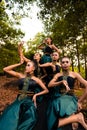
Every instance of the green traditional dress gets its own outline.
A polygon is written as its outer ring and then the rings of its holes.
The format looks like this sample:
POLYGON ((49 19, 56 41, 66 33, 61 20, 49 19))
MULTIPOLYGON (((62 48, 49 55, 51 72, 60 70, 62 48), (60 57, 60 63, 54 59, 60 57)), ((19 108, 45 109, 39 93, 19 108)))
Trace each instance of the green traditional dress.
POLYGON ((47 45, 46 45, 43 51, 44 53, 44 54, 41 58, 41 64, 47 63, 48 62, 52 62, 51 53, 52 55, 53 50, 47 45))
MULTIPOLYGON (((32 96, 27 96, 27 93, 30 92, 37 93, 41 91, 41 89, 39 85, 32 79, 22 79, 19 81, 21 81, 19 86, 21 94, 18 95, 16 100, 4 110, 3 114, 0 117, 0 130, 32 130, 36 123, 37 119, 37 114, 36 109, 32 100, 32 96)), ((41 101, 41 97, 38 97, 37 100, 37 102, 41 101)))
MULTIPOLYGON (((65 86, 62 85, 58 86, 57 88, 57 86, 53 88, 53 90, 50 101, 49 102, 47 113, 48 130, 62 130, 62 126, 61 128, 57 128, 58 126, 58 121, 61 116, 61 118, 63 117, 67 117, 71 115, 77 111, 77 101, 78 101, 77 99, 72 92, 70 93, 62 93, 61 89, 61 87, 63 91, 63 87, 65 86)), ((68 85, 72 91, 74 89, 74 85, 75 79, 69 76, 67 78, 68 85)), ((58 82, 59 81, 63 80, 63 76, 62 76, 58 78, 58 82)))

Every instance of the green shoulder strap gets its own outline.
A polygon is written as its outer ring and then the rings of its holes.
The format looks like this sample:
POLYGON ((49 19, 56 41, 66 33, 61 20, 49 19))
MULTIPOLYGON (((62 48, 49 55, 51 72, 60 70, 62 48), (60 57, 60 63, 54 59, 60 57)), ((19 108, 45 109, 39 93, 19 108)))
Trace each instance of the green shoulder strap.
POLYGON ((24 84, 22 90, 27 91, 28 90, 29 82, 30 77, 26 77, 24 80, 24 84))
POLYGON ((22 90, 22 94, 19 95, 18 100, 20 101, 27 97, 27 92, 29 85, 29 81, 30 77, 26 77, 24 80, 24 84, 22 90))

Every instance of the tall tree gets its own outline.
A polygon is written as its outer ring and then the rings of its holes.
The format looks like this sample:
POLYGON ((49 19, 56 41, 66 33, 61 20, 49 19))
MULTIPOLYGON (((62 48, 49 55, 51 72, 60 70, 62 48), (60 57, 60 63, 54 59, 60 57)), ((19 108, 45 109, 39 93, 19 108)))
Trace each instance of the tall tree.
POLYGON ((1 2, 0 5, 0 13, 1 11, 0 16, 0 43, 1 43, 5 42, 3 43, 10 42, 14 42, 18 40, 20 39, 18 38, 22 38, 24 34, 20 29, 15 28, 14 24, 9 17, 9 16, 6 11, 6 7, 4 2, 1 2))

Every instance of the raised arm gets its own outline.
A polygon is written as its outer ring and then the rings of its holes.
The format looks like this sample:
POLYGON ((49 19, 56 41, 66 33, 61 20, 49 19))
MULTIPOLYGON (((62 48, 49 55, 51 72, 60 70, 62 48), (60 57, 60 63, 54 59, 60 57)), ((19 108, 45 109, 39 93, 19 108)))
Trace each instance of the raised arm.
POLYGON ((45 47, 47 43, 46 39, 44 40, 43 41, 37 48, 40 49, 44 49, 44 45, 45 47))
POLYGON ((52 66, 52 63, 46 63, 42 64, 39 64, 39 67, 47 67, 52 66))
POLYGON ((23 63, 18 63, 16 64, 10 65, 6 67, 3 68, 3 72, 4 71, 9 74, 18 78, 23 78, 25 76, 23 74, 15 71, 13 69, 21 65, 23 63))
POLYGON ((37 48, 42 50, 42 48, 43 50, 45 45, 46 45, 44 42, 42 43, 38 46, 37 47, 37 48))
POLYGON ((30 61, 30 59, 26 58, 23 53, 22 47, 23 47, 24 42, 20 42, 18 45, 18 52, 20 59, 20 61, 24 60, 26 62, 30 61))
POLYGON ((63 52, 59 49, 53 44, 52 46, 52 50, 53 49, 56 51, 60 54, 63 52))

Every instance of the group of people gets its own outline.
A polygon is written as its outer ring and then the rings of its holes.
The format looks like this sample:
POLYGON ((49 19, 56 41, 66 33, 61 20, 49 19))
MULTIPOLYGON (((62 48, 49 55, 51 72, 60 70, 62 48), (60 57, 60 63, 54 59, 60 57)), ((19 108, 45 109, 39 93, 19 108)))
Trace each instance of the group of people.
POLYGON ((65 56, 59 61, 61 50, 56 47, 52 42, 52 39, 48 36, 38 48, 43 50, 43 56, 41 56, 41 54, 37 52, 35 53, 32 60, 25 57, 23 53, 22 48, 23 43, 21 42, 18 46, 18 51, 20 59, 20 62, 3 68, 4 71, 9 74, 18 78, 19 78, 19 93, 15 101, 4 110, 2 115, 0 117, 0 130, 63 130, 63 126, 64 126, 71 123, 73 125, 72 126, 71 130, 77 130, 78 128, 78 124, 81 124, 85 130, 87 130, 87 124, 85 123, 84 116, 80 111, 82 107, 82 102, 86 99, 87 95, 87 82, 80 74, 76 72, 72 72, 70 69, 71 63, 71 59, 70 61, 69 57, 65 56), (79 99, 75 96, 74 91, 74 84, 76 79, 85 86, 85 90, 83 94, 79 99), (16 72, 14 69, 17 67, 21 66, 26 61, 26 65, 24 73, 16 72))

